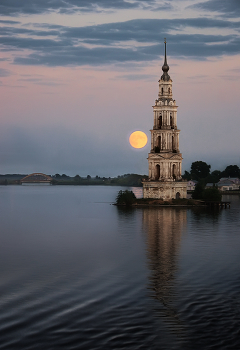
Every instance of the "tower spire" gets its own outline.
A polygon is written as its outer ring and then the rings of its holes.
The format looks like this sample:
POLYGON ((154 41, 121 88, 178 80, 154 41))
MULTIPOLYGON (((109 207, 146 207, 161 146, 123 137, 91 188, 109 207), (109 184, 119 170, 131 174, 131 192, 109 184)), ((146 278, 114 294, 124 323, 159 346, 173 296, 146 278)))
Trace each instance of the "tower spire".
POLYGON ((166 50, 166 46, 167 42, 165 37, 164 45, 165 43, 165 58, 164 65, 167 66, 167 57, 166 50))
POLYGON ((167 63, 167 53, 166 46, 167 42, 165 37, 164 45, 165 43, 165 57, 163 67, 162 65, 163 75, 162 74, 161 79, 165 81, 169 81, 170 80, 170 76, 168 75, 169 67, 167 63))

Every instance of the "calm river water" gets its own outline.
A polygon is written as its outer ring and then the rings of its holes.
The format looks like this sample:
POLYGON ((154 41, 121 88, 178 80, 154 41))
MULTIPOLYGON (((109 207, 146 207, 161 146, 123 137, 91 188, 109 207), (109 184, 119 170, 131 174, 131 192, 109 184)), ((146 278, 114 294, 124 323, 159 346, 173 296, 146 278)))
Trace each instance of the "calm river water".
MULTIPOLYGON (((66 349, 192 349, 240 349, 240 199, 237 195, 223 199, 232 201, 231 208, 212 211, 174 208, 142 209, 123 210, 112 205, 119 187, 47 186, 0 186, 0 349, 35 349, 66 349)), ((135 188, 136 193, 141 197, 141 189, 135 188)))

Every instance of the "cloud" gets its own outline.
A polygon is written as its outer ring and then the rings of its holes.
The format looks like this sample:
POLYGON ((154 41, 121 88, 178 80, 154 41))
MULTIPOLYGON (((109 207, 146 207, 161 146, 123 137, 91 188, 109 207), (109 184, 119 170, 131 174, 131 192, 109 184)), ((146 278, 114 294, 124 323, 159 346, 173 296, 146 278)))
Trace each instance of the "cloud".
POLYGON ((231 73, 237 74, 235 73, 240 73, 240 68, 235 68, 227 70, 231 73))
MULTIPOLYGON (((162 50, 162 44, 154 44, 147 46, 142 46, 125 48, 109 46, 101 47, 95 47, 91 48, 83 46, 71 46, 67 43, 53 42, 51 46, 51 41, 43 40, 39 42, 34 42, 34 45, 28 45, 32 43, 26 40, 23 42, 20 38, 19 47, 35 49, 36 52, 29 54, 26 57, 20 56, 15 57, 14 64, 36 65, 57 66, 73 66, 90 65, 97 66, 122 62, 145 62, 155 60, 159 58, 159 54, 162 50)), ((180 58, 186 57, 198 60, 203 60, 212 57, 220 56, 226 54, 240 54, 239 38, 229 36, 224 39, 230 41, 226 44, 222 44, 223 37, 211 35, 168 35, 171 44, 170 55, 180 58), (208 42, 216 42, 220 41, 218 45, 207 45, 208 42)))
POLYGON ((13 73, 9 70, 1 68, 0 69, 0 77, 7 77, 11 75, 13 75, 13 73))
MULTIPOLYGON (((181 32, 184 28, 189 27, 194 29, 205 28, 210 29, 214 28, 221 29, 239 29, 240 22, 234 22, 204 18, 191 19, 173 19, 169 20, 165 19, 140 19, 123 22, 105 24, 85 27, 70 27, 62 28, 61 35, 71 38, 79 38, 85 42, 94 44, 117 43, 115 42, 134 40, 140 43, 146 43, 150 42, 159 43, 160 37, 164 38, 165 35, 169 36, 172 30, 181 32)), ((205 35, 206 39, 212 36, 210 35, 205 35)), ((220 35, 219 38, 224 39, 220 35)))
POLYGON ((0 20, 0 23, 5 24, 19 24, 22 22, 11 20, 0 20))
POLYGON ((0 35, 3 36, 11 36, 11 37, 20 35, 31 36, 39 36, 43 37, 52 36, 58 36, 59 34, 60 33, 56 30, 32 30, 24 28, 14 27, 10 27, 4 26, 6 27, 0 27, 0 35))
POLYGON ((151 0, 137 0, 133 1, 121 0, 26 0, 22 1, 16 0, 1 0, 0 9, 0 14, 5 16, 9 16, 27 14, 29 15, 34 14, 39 14, 51 12, 55 11, 61 13, 73 13, 81 11, 82 12, 89 12, 93 11, 95 12, 108 9, 118 10, 121 9, 125 9, 144 8, 153 9, 157 8, 166 10, 171 8, 169 1, 162 1, 159 5, 159 1, 151 0))
POLYGON ((139 80, 143 81, 143 80, 147 81, 149 80, 151 81, 157 77, 155 75, 143 74, 129 74, 125 75, 117 76, 117 79, 120 79, 134 81, 139 80))
POLYGON ((186 79, 195 80, 203 79, 207 79, 210 77, 207 75, 193 75, 195 76, 191 76, 186 79))
POLYGON ((201 9, 208 11, 218 12, 222 13, 225 17, 231 17, 235 18, 240 16, 240 4, 239 0, 229 0, 225 1, 213 0, 209 0, 205 2, 201 2, 191 6, 189 7, 201 9))
POLYGON ((172 44, 169 49, 170 55, 180 58, 188 57, 197 60, 201 60, 226 54, 231 55, 240 54, 240 47, 239 43, 240 37, 237 33, 222 35, 214 31, 215 34, 196 34, 194 29, 225 29, 234 30, 239 28, 240 22, 235 22, 205 18, 189 19, 140 19, 123 22, 113 23, 82 27, 55 26, 43 24, 41 29, 39 24, 33 29, 11 27, 7 26, 0 29, 0 43, 2 51, 20 51, 19 55, 15 53, 13 60, 14 64, 31 65, 60 66, 73 66, 90 65, 97 66, 109 64, 117 64, 126 62, 148 62, 158 59, 163 50, 159 38, 167 37, 168 42, 172 44), (189 27, 193 29, 189 33, 183 30, 189 27), (174 30, 178 34, 173 34, 174 30))
POLYGON ((43 78, 39 78, 35 77, 35 78, 30 77, 28 78, 21 78, 17 80, 20 82, 29 82, 36 85, 50 86, 55 87, 53 86, 66 85, 63 82, 50 80, 46 80, 43 78))
POLYGON ((238 81, 239 80, 240 82, 240 77, 236 75, 221 75, 219 76, 225 80, 234 81, 238 81))

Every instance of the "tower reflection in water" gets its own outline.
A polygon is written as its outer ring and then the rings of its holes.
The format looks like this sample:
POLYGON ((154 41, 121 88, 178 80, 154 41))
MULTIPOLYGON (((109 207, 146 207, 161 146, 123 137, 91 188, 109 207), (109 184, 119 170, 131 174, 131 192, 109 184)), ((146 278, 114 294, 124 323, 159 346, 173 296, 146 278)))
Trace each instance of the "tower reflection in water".
POLYGON ((143 225, 147 235, 146 237, 147 243, 147 252, 151 274, 149 275, 151 296, 159 301, 156 311, 169 323, 173 326, 173 331, 181 332, 183 330, 176 310, 174 304, 176 293, 174 286, 176 272, 178 268, 178 256, 180 248, 181 238, 187 219, 187 212, 185 209, 165 208, 147 208, 142 211, 143 215, 143 225))

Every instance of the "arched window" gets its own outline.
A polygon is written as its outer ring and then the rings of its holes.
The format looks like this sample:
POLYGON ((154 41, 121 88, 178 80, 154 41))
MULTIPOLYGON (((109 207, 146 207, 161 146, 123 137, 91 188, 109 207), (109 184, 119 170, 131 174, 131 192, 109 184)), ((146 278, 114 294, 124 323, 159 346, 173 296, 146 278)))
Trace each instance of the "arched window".
POLYGON ((177 175, 176 170, 176 164, 173 164, 172 173, 173 179, 176 179, 177 175))
POLYGON ((178 191, 176 194, 176 199, 179 199, 180 197, 180 193, 178 191))
POLYGON ((171 93, 171 89, 169 87, 168 89, 168 93, 170 94, 171 93))
POLYGON ((173 118, 171 113, 170 115, 170 125, 172 129, 173 127, 173 118))
POLYGON ((161 149, 161 136, 158 136, 157 143, 157 144, 159 148, 160 151, 161 149))
POLYGON ((162 126, 162 114, 160 114, 159 117, 159 128, 163 127, 162 126))
POLYGON ((158 163, 156 166, 156 175, 155 180, 159 180, 160 176, 160 166, 158 163))
POLYGON ((163 86, 161 90, 162 92, 162 96, 164 91, 163 88, 163 86))
POLYGON ((174 151, 175 150, 174 137, 173 135, 172 137, 172 150, 174 151))

